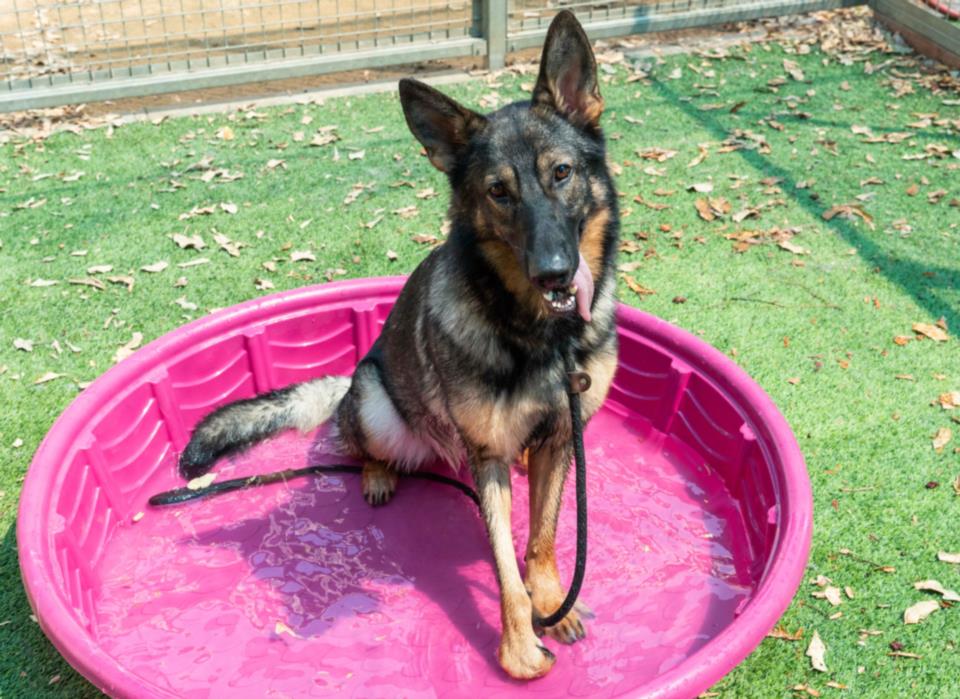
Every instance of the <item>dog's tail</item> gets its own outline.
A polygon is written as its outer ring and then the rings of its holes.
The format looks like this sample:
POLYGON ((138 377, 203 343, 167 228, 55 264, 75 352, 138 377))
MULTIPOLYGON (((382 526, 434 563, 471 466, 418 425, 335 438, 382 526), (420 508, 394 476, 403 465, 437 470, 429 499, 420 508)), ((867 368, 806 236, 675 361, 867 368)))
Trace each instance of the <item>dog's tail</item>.
POLYGON ((313 429, 332 416, 350 385, 350 378, 332 376, 316 379, 222 406, 202 419, 195 428, 188 443, 179 460, 179 469, 182 476, 191 479, 205 474, 220 457, 238 452, 283 429, 296 428, 305 432, 313 429))

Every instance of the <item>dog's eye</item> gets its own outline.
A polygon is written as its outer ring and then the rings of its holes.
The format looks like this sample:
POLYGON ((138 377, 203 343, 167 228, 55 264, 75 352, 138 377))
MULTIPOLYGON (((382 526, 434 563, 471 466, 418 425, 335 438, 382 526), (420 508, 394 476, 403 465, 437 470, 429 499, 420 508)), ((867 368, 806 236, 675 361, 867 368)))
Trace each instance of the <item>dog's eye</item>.
POLYGON ((556 166, 554 172, 554 176, 556 181, 561 181, 566 179, 572 172, 572 167, 568 164, 564 163, 556 166))
POLYGON ((495 199, 502 199, 506 197, 507 193, 505 186, 500 182, 496 182, 492 185, 491 185, 488 191, 489 195, 495 199))

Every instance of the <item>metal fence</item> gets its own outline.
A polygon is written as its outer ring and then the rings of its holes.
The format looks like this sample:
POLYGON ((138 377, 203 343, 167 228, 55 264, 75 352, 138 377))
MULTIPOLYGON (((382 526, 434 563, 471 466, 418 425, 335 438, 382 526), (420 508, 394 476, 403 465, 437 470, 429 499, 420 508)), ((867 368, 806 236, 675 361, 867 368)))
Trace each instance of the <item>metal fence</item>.
POLYGON ((575 11, 592 38, 706 25, 860 4, 859 0, 0 0, 0 111, 6 111, 153 94, 323 73, 467 56, 483 57, 492 68, 502 66, 506 52, 540 45, 551 17, 562 7, 575 11))

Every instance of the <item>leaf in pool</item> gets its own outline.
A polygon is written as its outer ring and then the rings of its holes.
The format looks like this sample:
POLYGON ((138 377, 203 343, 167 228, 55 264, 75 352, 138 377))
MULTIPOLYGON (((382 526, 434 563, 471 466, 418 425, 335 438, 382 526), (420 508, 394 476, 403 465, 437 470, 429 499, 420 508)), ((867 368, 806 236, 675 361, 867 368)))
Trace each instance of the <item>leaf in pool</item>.
POLYGON ((217 479, 217 472, 210 472, 202 476, 192 479, 188 482, 186 487, 190 490, 200 490, 208 487, 217 479))
POLYGON ((817 631, 815 630, 805 654, 810 659, 812 668, 820 672, 829 672, 825 662, 825 654, 827 649, 817 631))

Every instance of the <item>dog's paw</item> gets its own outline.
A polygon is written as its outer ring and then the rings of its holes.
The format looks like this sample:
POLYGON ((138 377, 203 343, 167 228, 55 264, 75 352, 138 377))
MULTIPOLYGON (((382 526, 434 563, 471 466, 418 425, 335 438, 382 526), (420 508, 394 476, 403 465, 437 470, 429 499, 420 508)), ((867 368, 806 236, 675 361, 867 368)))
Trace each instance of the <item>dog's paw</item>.
POLYGON ((569 612, 566 616, 555 625, 541 629, 546 635, 561 643, 567 644, 571 644, 586 637, 586 630, 578 612, 575 608, 569 612))
POLYGON ((548 673, 556 661, 556 656, 538 640, 532 632, 521 637, 508 638, 506 635, 502 638, 497 655, 501 666, 507 674, 516 679, 526 680, 541 677, 548 673))
POLYGON ((395 492, 398 480, 397 473, 379 461, 369 461, 364 464, 362 472, 362 488, 364 499, 372 506, 378 506, 386 504, 391 498, 395 492))

